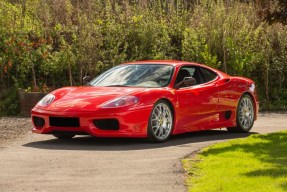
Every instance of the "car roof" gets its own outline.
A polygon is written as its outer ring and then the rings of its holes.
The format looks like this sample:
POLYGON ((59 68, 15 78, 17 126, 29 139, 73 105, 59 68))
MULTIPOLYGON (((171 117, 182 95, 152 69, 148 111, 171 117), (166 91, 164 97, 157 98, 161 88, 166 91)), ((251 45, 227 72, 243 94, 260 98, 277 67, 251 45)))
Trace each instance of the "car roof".
POLYGON ((204 67, 209 69, 215 72, 216 72, 222 76, 229 76, 229 75, 223 72, 213 68, 206 65, 193 62, 184 61, 174 60, 141 60, 143 61, 138 61, 123 63, 124 64, 167 64, 180 67, 181 66, 187 65, 191 65, 200 67, 204 67))
POLYGON ((144 60, 142 61, 138 61, 123 63, 124 64, 163 64, 178 65, 176 66, 180 65, 191 64, 201 66, 206 66, 204 65, 193 62, 182 61, 176 60, 144 60))

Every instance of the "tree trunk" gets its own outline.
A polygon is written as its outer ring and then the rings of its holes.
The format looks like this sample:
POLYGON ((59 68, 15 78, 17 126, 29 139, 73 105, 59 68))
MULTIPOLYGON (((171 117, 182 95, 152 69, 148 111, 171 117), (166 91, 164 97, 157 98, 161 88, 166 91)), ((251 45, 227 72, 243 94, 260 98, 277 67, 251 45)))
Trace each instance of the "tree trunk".
POLYGON ((80 80, 80 84, 83 85, 83 66, 84 65, 80 64, 80 78, 79 76, 80 80))
POLYGON ((73 80, 72 75, 72 71, 70 63, 69 63, 68 67, 69 66, 68 70, 69 76, 70 86, 73 86, 73 80))
POLYGON ((226 59, 226 54, 225 47, 223 44, 223 60, 224 72, 227 73, 226 59))
POLYGON ((267 110, 269 110, 269 103, 270 105, 269 96, 269 68, 268 63, 266 67, 266 72, 265 85, 265 89, 266 103, 267 110))
POLYGON ((20 22, 21 24, 21 28, 24 28, 25 12, 26 12, 26 2, 27 1, 23 0, 21 2, 22 13, 21 11, 21 17, 22 17, 20 22))
POLYGON ((33 62, 31 68, 32 69, 32 73, 33 83, 33 91, 39 91, 39 87, 37 85, 36 75, 34 67, 34 66, 33 62))

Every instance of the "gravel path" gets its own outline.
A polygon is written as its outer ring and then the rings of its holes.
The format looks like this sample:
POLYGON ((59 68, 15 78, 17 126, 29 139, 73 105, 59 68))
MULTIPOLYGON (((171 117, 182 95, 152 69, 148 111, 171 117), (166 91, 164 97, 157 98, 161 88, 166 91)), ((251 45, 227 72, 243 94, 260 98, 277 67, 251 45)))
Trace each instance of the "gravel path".
POLYGON ((245 137, 251 134, 276 132, 282 130, 287 130, 287 114, 260 114, 258 121, 256 121, 250 134, 229 134, 225 129, 185 134, 173 137, 170 141, 160 144, 149 144, 140 139, 109 139, 88 137, 86 136, 77 137, 69 141, 62 141, 55 139, 50 135, 40 135, 29 132, 23 135, 21 135, 31 128, 30 119, 7 118, 0 119, 1 125, 1 137, 5 144, 4 148, 0 150, 0 191, 6 192, 21 191, 72 191, 114 191, 118 192, 167 191, 175 192, 186 191, 186 187, 184 186, 185 176, 182 170, 180 159, 209 145, 231 139, 245 137), (7 143, 7 139, 16 137, 19 135, 23 137, 17 139, 12 142, 7 143), (16 135, 8 136, 11 133, 16 135))
POLYGON ((12 117, 14 118, 8 117, 0 117, 0 148, 2 148, 6 145, 12 142, 13 140, 21 138, 25 136, 27 132, 31 130, 32 126, 30 118, 20 118, 12 117))

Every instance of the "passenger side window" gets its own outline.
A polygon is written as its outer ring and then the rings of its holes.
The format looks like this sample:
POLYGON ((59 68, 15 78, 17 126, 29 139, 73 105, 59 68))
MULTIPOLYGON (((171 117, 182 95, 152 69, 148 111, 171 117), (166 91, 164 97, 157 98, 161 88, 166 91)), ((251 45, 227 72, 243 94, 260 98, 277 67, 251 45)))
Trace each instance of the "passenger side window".
POLYGON ((214 80, 217 76, 217 74, 205 68, 201 68, 201 70, 205 78, 205 82, 208 82, 214 80))

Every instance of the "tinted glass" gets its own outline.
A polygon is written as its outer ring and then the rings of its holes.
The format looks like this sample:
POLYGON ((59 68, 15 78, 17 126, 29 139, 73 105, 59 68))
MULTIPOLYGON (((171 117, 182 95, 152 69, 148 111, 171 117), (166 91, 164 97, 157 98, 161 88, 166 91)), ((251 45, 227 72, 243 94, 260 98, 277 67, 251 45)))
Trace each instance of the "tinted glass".
POLYGON ((217 76, 217 74, 205 68, 201 68, 202 71, 205 77, 206 82, 208 82, 214 80, 217 76))
MULTIPOLYGON (((182 71, 180 70, 184 70, 188 71, 189 74, 188 77, 192 77, 195 78, 196 82, 197 85, 203 83, 204 83, 204 79, 200 70, 199 67, 190 66, 186 66, 184 67, 183 67, 179 70, 182 71)), ((184 77, 180 77, 178 74, 175 84, 178 83, 184 79, 184 77)))
POLYGON ((90 82, 89 84, 93 86, 122 86, 145 87, 164 87, 168 85, 170 81, 172 74, 173 70, 173 66, 169 65, 155 64, 142 64, 138 65, 132 64, 130 65, 120 65, 113 68, 105 72, 90 82))

